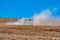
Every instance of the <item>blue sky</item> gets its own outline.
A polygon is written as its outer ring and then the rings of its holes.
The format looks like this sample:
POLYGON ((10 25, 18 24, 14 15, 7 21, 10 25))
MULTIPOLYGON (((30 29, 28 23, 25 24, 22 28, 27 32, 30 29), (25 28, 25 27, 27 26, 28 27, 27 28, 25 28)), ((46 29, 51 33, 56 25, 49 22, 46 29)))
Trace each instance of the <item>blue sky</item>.
POLYGON ((50 8, 51 11, 53 8, 58 8, 58 10, 56 14, 54 14, 52 15, 59 16, 60 14, 60 0, 0 0, 0 18, 20 18, 24 17, 28 18, 33 16, 35 13, 39 13, 44 10, 48 8, 50 8))

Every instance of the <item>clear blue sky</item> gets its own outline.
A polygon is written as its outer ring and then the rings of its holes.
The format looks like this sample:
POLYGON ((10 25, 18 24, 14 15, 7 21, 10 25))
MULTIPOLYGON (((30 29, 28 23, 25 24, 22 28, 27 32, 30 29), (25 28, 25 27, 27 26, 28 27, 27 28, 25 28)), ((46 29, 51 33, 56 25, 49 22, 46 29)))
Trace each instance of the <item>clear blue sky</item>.
POLYGON ((18 18, 27 17, 28 18, 34 15, 34 13, 38 12, 36 13, 38 13, 47 8, 53 9, 51 8, 57 7, 58 9, 58 13, 55 15, 60 15, 60 0, 0 0, 0 18, 18 18))

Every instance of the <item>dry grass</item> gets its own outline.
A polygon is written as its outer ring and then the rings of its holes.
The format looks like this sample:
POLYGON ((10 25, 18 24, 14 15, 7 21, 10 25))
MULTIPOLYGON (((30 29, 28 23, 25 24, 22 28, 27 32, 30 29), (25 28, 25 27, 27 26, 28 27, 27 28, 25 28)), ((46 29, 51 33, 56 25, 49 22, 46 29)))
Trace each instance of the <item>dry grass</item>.
POLYGON ((0 36, 1 40, 46 40, 55 39, 59 40, 60 36, 60 32, 53 30, 53 27, 51 32, 51 27, 48 31, 48 27, 40 26, 25 26, 21 25, 17 26, 15 25, 13 26, 0 26, 0 36))
POLYGON ((27 25, 29 26, 25 25, 17 25, 19 26, 15 25, 10 26, 8 25, 1 25, 1 23, 4 23, 7 21, 5 20, 9 21, 13 21, 17 19, 1 19, 0 20, 1 21, 0 24, 0 40, 53 40, 54 39, 59 40, 60 38, 60 26, 44 26, 38 25, 40 26, 35 25, 37 26, 27 25))

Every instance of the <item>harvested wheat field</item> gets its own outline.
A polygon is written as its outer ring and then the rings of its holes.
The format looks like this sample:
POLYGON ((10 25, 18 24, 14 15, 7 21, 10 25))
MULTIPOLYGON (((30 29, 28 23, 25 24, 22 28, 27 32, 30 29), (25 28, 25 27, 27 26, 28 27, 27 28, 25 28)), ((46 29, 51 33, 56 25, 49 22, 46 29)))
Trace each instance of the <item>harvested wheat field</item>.
POLYGON ((11 21, 16 21, 18 19, 0 19, 0 40, 60 40, 60 26, 50 26, 38 25, 39 26, 35 25, 36 26, 30 25, 6 25, 5 26, 6 22, 11 21))

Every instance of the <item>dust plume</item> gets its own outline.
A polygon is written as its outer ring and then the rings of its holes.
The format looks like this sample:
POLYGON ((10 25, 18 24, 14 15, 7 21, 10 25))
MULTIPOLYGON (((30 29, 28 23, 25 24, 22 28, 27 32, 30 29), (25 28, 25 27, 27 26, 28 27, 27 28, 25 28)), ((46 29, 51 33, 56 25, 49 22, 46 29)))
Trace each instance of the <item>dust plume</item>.
POLYGON ((25 25, 29 24, 30 26, 30 24, 35 25, 47 25, 52 26, 56 26, 60 25, 59 21, 60 23, 60 20, 58 20, 60 17, 59 16, 57 17, 53 16, 53 12, 54 14, 57 10, 57 8, 53 8, 52 12, 48 7, 47 9, 42 11, 38 14, 39 13, 35 13, 30 19, 28 18, 23 18, 19 19, 15 22, 7 22, 7 25, 23 25, 27 24, 25 25), (33 20, 30 20, 31 19, 33 20))

